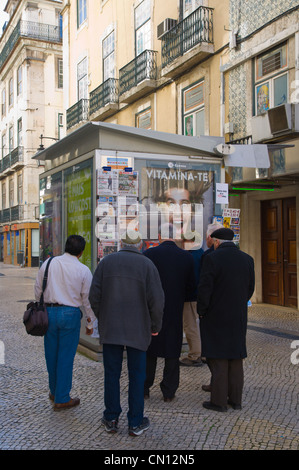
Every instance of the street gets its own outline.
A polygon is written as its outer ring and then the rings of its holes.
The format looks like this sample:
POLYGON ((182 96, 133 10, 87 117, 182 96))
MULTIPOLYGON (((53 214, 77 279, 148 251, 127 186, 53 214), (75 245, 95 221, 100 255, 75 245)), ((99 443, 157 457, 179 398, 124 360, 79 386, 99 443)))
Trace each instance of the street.
MULTIPOLYGON (((139 437, 129 437, 126 417, 128 381, 125 361, 121 380, 122 412, 117 435, 108 435, 100 422, 104 408, 103 397, 103 365, 77 353, 75 360, 72 396, 79 396, 82 403, 76 408, 54 412, 48 394, 47 374, 43 350, 43 339, 28 336, 22 322, 23 313, 28 302, 34 298, 33 289, 37 268, 21 268, 0 263, 0 450, 100 450, 112 453, 106 463, 115 464, 120 452, 143 450, 150 451, 153 455, 159 451, 174 451, 182 456, 186 450, 189 455, 200 450, 299 450, 298 425, 298 405, 299 339, 298 310, 260 305, 249 306, 249 317, 247 341, 248 358, 244 362, 245 381, 242 410, 233 410, 230 406, 225 414, 205 409, 201 405, 210 395, 202 390, 201 385, 210 383, 209 367, 181 367, 180 387, 173 402, 167 404, 163 400, 159 385, 162 375, 163 360, 159 362, 155 383, 151 391, 150 399, 145 401, 145 415, 150 418, 151 427, 139 437)), ((125 463, 135 466, 133 460, 125 463)))

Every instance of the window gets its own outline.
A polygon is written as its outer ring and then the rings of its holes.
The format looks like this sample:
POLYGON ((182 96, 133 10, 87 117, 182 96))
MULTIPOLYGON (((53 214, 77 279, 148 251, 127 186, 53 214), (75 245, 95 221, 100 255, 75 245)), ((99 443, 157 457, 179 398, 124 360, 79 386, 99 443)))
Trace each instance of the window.
POLYGON ((9 207, 13 207, 14 205, 14 181, 12 177, 9 181, 9 207))
POLYGON ((78 96, 78 100, 83 99, 87 99, 88 97, 88 81, 87 58, 84 58, 77 66, 77 84, 78 88, 77 90, 78 96))
POLYGON ((61 137, 61 133, 63 129, 63 113, 58 113, 58 139, 62 138, 61 137))
POLYGON ((60 58, 58 58, 57 61, 57 87, 59 88, 63 88, 63 60, 60 58))
POLYGON ((203 4, 203 1, 201 0, 183 0, 183 16, 184 18, 191 14, 193 11, 203 4))
POLYGON ((12 106, 13 104, 13 81, 12 77, 9 81, 9 106, 12 106))
POLYGON ((6 92, 5 87, 2 91, 2 97, 1 110, 2 116, 5 116, 6 112, 6 92))
POLYGON ((20 118, 17 122, 17 140, 18 138, 17 144, 18 146, 22 146, 23 141, 22 138, 22 118, 20 118))
POLYGON ((4 158, 6 154, 6 134, 5 132, 2 136, 1 149, 2 158, 4 158))
POLYGON ((148 108, 140 112, 135 115, 135 124, 137 128, 150 129, 151 129, 151 108, 148 108))
POLYGON ((22 173, 18 175, 17 179, 18 191, 17 195, 18 199, 18 203, 19 205, 23 203, 23 175, 22 173))
POLYGON ((187 136, 199 136, 205 134, 205 122, 204 99, 204 82, 203 80, 183 90, 183 134, 187 136))
POLYGON ((77 25, 79 28, 81 24, 86 20, 87 16, 87 0, 77 0, 77 25))
POLYGON ((109 78, 114 78, 115 76, 115 53, 114 55, 115 47, 115 38, 114 31, 112 31, 103 41, 102 45, 103 55, 103 81, 107 80, 109 78))
POLYGON ((143 0, 135 10, 135 46, 136 56, 143 52, 143 51, 147 49, 151 49, 151 33, 150 10, 150 0, 143 0))
POLYGON ((2 184, 2 210, 5 209, 6 209, 6 186, 5 182, 3 183, 2 184))
POLYGON ((13 131, 13 127, 12 125, 9 129, 9 152, 11 152, 14 148, 14 144, 13 131))
POLYGON ((270 108, 286 103, 288 99, 288 74, 286 70, 287 68, 287 44, 280 45, 281 46, 259 56, 255 60, 255 107, 257 115, 264 113, 270 108))
POLYGON ((22 92, 22 66, 19 66, 18 70, 17 68, 17 95, 19 96, 22 92))

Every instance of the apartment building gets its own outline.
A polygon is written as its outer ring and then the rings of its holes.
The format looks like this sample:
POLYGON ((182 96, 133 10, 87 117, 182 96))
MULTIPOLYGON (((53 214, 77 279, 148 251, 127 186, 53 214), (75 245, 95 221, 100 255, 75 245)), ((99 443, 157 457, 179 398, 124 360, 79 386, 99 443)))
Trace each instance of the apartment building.
POLYGON ((223 47, 229 42, 229 33, 224 26, 229 24, 229 1, 197 0, 170 0, 162 2, 151 0, 107 0, 95 1, 80 0, 76 2, 66 2, 63 10, 65 99, 67 133, 88 120, 97 120, 186 135, 222 135, 220 115, 222 85, 219 72, 223 47))
POLYGON ((227 140, 235 144, 245 141, 254 144, 267 143, 269 151, 270 168, 232 168, 227 171, 227 180, 230 184, 230 206, 240 208, 241 219, 240 234, 243 249, 251 253, 255 258, 257 279, 255 295, 258 301, 277 305, 298 307, 299 279, 298 272, 299 246, 298 242, 299 224, 299 6, 298 0, 270 1, 259 2, 254 0, 243 2, 239 0, 230 0, 229 28, 231 32, 230 48, 220 69, 225 81, 225 126, 227 140))
MULTIPOLYGON (((179 142, 179 147, 172 153, 185 155, 180 162, 168 161, 168 165, 206 171, 211 162, 206 162, 203 170, 205 152, 195 152, 194 136, 202 143, 204 137, 211 144, 213 137, 221 137, 240 154, 244 145, 249 149, 262 144, 268 148, 267 165, 259 162, 247 166, 248 160, 232 166, 224 157, 221 168, 229 187, 229 203, 226 209, 235 209, 234 223, 240 222, 235 228, 240 247, 255 257, 257 283, 253 301, 297 307, 298 291, 298 244, 295 237, 299 229, 298 202, 298 43, 298 0, 271 1, 213 0, 80 0, 63 2, 61 14, 63 19, 63 51, 64 103, 66 136, 61 143, 41 154, 46 164, 41 183, 43 199, 48 177, 58 189, 56 193, 62 194, 72 175, 77 175, 78 185, 82 186, 86 173, 84 159, 91 157, 88 173, 91 183, 86 194, 92 194, 97 183, 96 172, 112 158, 127 157, 144 182, 144 171, 153 175, 155 169, 166 167, 161 157, 168 137, 154 138, 155 143, 145 163, 140 164, 137 153, 142 151, 142 139, 147 150, 147 136, 142 130, 157 131, 169 136, 179 135, 191 140, 179 142), (190 155, 191 146, 196 156, 190 155), (126 141, 127 147, 120 147, 126 141)), ((68 219, 67 209, 59 202, 63 221, 68 219)), ((213 166, 214 183, 223 180, 213 166)), ((214 216, 222 215, 214 200, 214 216)), ((69 229, 67 223, 63 229, 65 234, 69 229)))
POLYGON ((39 263, 39 175, 42 170, 40 163, 32 159, 38 148, 63 136, 63 78, 62 55, 62 25, 60 12, 62 4, 59 0, 39 0, 35 1, 15 0, 8 0, 4 9, 8 16, 8 22, 4 25, 0 42, 0 91, 1 107, 0 134, 1 138, 0 161, 0 235, 1 239, 0 250, 1 260, 9 264, 19 264, 36 267, 39 263))

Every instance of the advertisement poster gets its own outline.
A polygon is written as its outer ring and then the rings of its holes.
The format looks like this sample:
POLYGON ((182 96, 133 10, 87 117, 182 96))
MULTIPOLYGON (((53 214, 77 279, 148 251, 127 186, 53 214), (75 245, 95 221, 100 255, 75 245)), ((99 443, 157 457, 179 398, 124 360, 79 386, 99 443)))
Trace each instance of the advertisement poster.
POLYGON ((158 238, 158 234, 162 226, 167 222, 172 223, 175 227, 176 231, 175 238, 188 241, 195 235, 198 246, 202 246, 205 242, 204 233, 213 216, 214 204, 213 190, 214 174, 212 171, 208 171, 180 168, 173 166, 155 168, 143 168, 141 172, 141 203, 149 208, 147 228, 147 238, 153 240, 158 238))
POLYGON ((91 212, 92 214, 91 187, 91 167, 89 166, 78 170, 67 175, 65 183, 66 183, 67 203, 66 218, 67 216, 67 235, 78 234, 84 237, 86 241, 86 245, 80 261, 91 269, 92 262, 91 257, 92 252, 91 247, 92 233, 91 235, 92 225, 91 212))

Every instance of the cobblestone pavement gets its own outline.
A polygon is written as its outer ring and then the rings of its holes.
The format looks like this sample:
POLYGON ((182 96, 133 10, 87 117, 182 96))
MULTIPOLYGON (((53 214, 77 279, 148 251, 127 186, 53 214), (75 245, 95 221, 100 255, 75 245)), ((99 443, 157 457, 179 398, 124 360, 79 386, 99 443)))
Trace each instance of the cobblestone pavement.
POLYGON ((81 404, 76 408, 54 412, 48 397, 47 375, 43 351, 43 339, 31 337, 26 333, 22 321, 23 312, 28 301, 33 298, 33 288, 37 268, 19 268, 0 263, 0 450, 7 450, 103 450, 108 452, 135 451, 139 450, 188 452, 202 450, 299 450, 298 427, 298 406, 299 339, 298 314, 296 310, 259 305, 249 307, 248 348, 248 358, 244 361, 245 383, 242 410, 237 411, 229 408, 227 413, 219 413, 204 409, 201 403, 210 397, 200 387, 209 382, 210 375, 206 365, 199 368, 181 367, 180 387, 173 402, 167 404, 163 401, 159 386, 161 378, 163 362, 159 362, 155 384, 152 388, 150 399, 145 401, 145 411, 151 422, 149 430, 135 438, 128 435, 126 415, 128 386, 126 365, 124 364, 121 382, 123 412, 121 416, 119 434, 108 435, 100 424, 103 411, 103 364, 92 360, 78 353, 75 360, 72 396, 80 396, 81 404))

